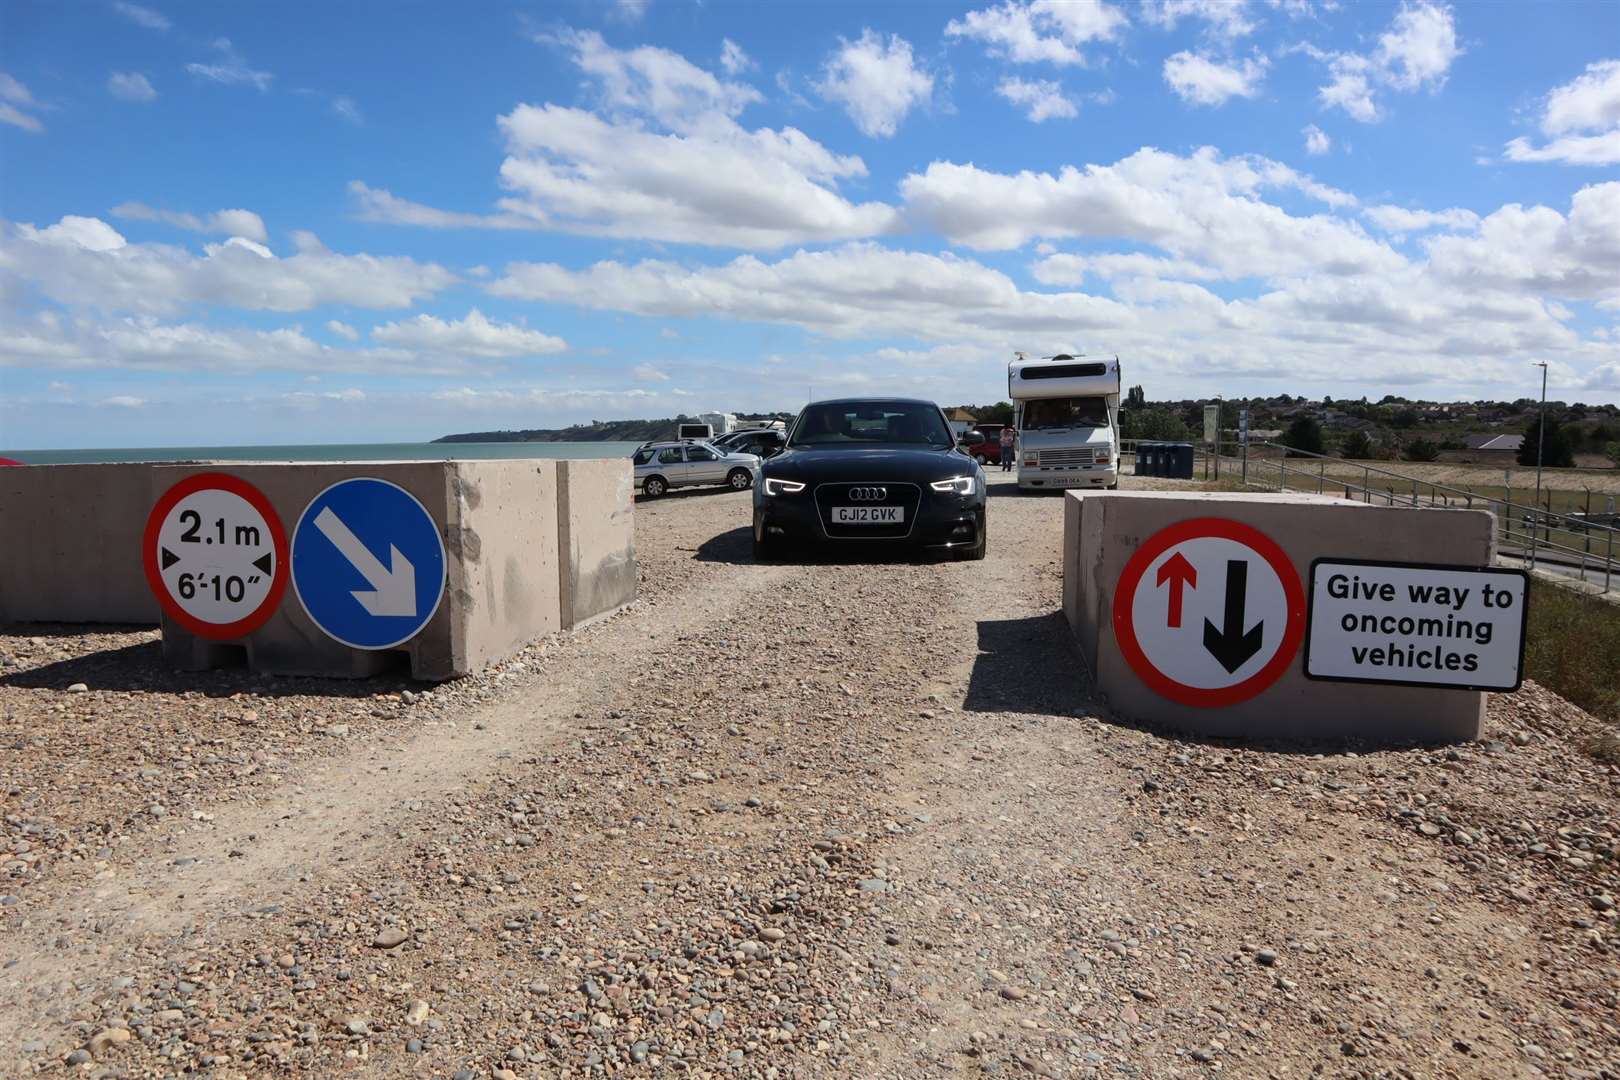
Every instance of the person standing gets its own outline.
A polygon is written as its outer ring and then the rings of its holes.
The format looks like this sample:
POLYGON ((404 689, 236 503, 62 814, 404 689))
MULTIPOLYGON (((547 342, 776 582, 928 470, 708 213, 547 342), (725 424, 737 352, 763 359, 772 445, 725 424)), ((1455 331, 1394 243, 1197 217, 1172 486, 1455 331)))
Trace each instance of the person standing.
POLYGON ((1003 472, 1011 471, 1016 457, 1016 451, 1015 447, 1016 435, 1015 429, 1010 425, 1004 425, 1000 432, 1000 461, 1003 472))

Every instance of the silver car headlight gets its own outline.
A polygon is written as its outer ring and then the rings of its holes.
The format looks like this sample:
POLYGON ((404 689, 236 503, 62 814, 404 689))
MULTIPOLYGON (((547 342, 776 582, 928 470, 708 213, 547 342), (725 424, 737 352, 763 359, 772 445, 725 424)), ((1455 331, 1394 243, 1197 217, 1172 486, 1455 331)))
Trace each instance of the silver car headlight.
POLYGON ((975 478, 970 475, 932 482, 930 486, 936 492, 961 495, 965 496, 973 494, 975 489, 975 478))
POLYGON ((776 478, 766 478, 764 482, 764 493, 768 496, 772 496, 802 492, 806 488, 806 483, 776 478))

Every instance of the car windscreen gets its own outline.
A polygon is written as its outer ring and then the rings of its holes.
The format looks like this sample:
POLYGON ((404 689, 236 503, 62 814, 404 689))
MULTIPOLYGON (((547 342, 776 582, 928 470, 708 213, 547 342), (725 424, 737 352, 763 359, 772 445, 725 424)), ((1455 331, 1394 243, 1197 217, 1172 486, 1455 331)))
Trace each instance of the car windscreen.
POLYGON ((1083 427, 1099 428, 1110 426, 1105 399, 1098 397, 1079 397, 1030 400, 1024 403, 1023 429, 1028 430, 1083 427))
POLYGON ((638 449, 633 456, 633 463, 636 465, 644 465, 650 462, 655 451, 649 447, 642 449, 638 449))
POLYGON ((828 402, 808 405, 795 426, 789 445, 796 446, 924 445, 950 449, 956 443, 937 408, 925 403, 899 402, 862 402, 848 403, 828 402))

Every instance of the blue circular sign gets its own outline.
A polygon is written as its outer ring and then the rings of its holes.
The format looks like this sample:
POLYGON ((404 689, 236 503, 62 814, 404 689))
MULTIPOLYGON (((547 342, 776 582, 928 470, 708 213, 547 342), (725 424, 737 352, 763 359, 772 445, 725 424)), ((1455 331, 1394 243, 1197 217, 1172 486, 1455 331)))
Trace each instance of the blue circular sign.
POLYGON ((340 481, 323 490, 305 507, 292 536, 290 564, 293 588, 304 611, 321 630, 340 643, 359 649, 377 650, 395 647, 415 636, 434 615, 444 591, 447 561, 441 535, 431 515, 413 495, 389 481, 366 477, 340 481))

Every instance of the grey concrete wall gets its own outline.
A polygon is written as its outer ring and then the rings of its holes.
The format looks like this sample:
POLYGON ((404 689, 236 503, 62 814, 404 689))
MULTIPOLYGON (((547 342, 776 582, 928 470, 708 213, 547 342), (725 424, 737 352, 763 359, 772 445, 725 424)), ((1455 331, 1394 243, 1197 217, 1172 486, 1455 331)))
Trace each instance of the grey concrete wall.
POLYGON ((1478 738, 1484 718, 1484 693, 1470 691, 1308 680, 1304 675, 1304 647, 1277 681, 1249 701, 1221 708, 1197 708, 1168 700, 1147 687, 1125 661, 1112 630, 1114 585, 1137 547, 1161 529, 1180 521, 1207 516, 1227 518, 1255 527, 1280 544, 1308 592, 1310 561, 1321 556, 1489 567, 1494 561, 1492 520, 1486 511, 1372 506, 1318 495, 1197 492, 1109 492, 1067 496, 1063 565, 1065 613, 1100 693, 1119 715, 1209 735, 1304 739, 1346 739, 1441 741, 1478 738))
POLYGON ((558 539, 561 621, 566 630, 632 602, 638 592, 638 571, 635 554, 633 508, 633 468, 627 459, 571 460, 558 462, 558 539))
POLYGON ((454 637, 454 665, 458 671, 475 671, 517 651, 528 642, 561 629, 558 559, 558 462, 548 460, 455 461, 449 469, 448 539, 450 601, 461 632, 454 637))
POLYGON ((0 467, 0 621, 33 622, 92 622, 156 624, 159 608, 147 585, 141 563, 140 542, 150 507, 149 478, 152 464, 118 464, 0 467))

